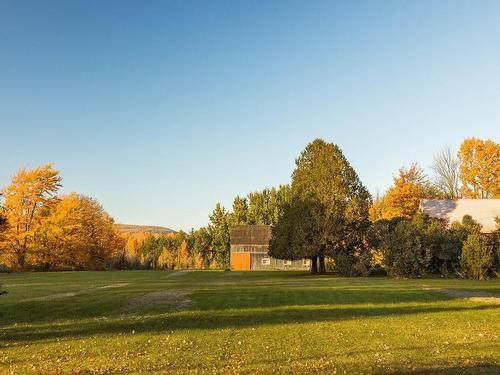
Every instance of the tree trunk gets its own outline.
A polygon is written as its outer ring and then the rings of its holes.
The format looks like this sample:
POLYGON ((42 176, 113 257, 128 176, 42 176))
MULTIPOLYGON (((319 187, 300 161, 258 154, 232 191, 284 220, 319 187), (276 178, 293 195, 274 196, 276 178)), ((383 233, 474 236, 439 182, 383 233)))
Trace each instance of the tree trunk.
POLYGON ((25 256, 26 250, 22 249, 21 250, 17 252, 17 259, 19 270, 22 271, 24 270, 25 262, 25 256))
POLYGON ((319 255, 319 272, 320 274, 324 274, 326 273, 325 260, 324 255, 319 255))
POLYGON ((315 274, 315 273, 319 272, 318 271, 317 256, 313 256, 315 257, 311 257, 311 273, 315 274))

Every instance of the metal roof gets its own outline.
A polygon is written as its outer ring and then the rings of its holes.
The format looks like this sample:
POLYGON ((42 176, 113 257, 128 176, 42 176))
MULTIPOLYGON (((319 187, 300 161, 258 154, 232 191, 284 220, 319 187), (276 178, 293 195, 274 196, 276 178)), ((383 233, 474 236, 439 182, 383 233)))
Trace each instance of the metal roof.
POLYGON ((268 245, 271 238, 271 225, 238 225, 231 228, 230 241, 231 245, 268 245))
POLYGON ((420 205, 420 210, 432 217, 447 219, 451 223, 456 221, 461 222, 464 215, 470 215, 476 221, 481 224, 483 233, 490 233, 496 230, 496 225, 495 218, 500 216, 500 199, 469 199, 447 200, 442 200, 422 199, 420 205))

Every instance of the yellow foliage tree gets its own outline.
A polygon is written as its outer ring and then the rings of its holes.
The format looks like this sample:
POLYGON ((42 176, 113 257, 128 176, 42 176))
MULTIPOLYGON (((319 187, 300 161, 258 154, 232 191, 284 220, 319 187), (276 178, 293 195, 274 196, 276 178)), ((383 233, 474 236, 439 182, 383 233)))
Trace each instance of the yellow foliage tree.
POLYGON ((107 214, 96 200, 74 193, 63 197, 37 231, 35 238, 35 250, 33 254, 33 263, 40 264, 48 268, 103 269, 114 257, 123 255, 125 242, 114 227, 113 219, 107 214))
POLYGON ((390 219, 396 217, 402 217, 411 218, 418 211, 420 200, 429 194, 426 184, 425 176, 421 168, 416 164, 412 164, 409 169, 401 168, 398 175, 393 178, 393 186, 390 187, 383 198, 376 200, 370 210, 370 218, 374 221, 380 219, 390 219))
POLYGON ((188 255, 187 242, 184 240, 183 240, 180 246, 179 253, 179 268, 184 269, 188 267, 188 255))
POLYGON ((57 201, 56 194, 61 185, 61 178, 58 171, 53 168, 52 163, 29 170, 21 169, 13 177, 11 183, 2 192, 4 202, 3 209, 8 228, 5 234, 4 250, 7 254, 12 265, 20 269, 24 268, 27 255, 32 248, 34 235, 40 226, 45 216, 50 209, 57 201))
POLYGON ((138 265, 140 261, 139 250, 139 243, 138 239, 134 236, 130 234, 122 234, 125 241, 125 260, 129 265, 133 267, 138 265))
POLYGON ((157 265, 158 268, 168 269, 172 269, 173 267, 173 258, 171 253, 168 249, 164 248, 158 258, 157 265))
POLYGON ((460 178, 462 185, 462 193, 464 197, 473 198, 500 198, 500 145, 491 140, 482 140, 474 138, 464 140, 458 152, 458 157, 460 161, 460 178))

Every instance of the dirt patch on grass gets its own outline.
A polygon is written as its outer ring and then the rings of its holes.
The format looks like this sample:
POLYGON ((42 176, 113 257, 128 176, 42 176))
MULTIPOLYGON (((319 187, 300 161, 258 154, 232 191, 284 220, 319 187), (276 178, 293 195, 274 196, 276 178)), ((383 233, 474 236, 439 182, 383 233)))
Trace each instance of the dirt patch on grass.
POLYGON ((169 278, 181 276, 189 272, 193 272, 190 270, 184 270, 180 271, 176 271, 169 274, 165 276, 165 278, 169 278))
POLYGON ((21 302, 42 301, 49 301, 61 299, 90 293, 95 290, 112 289, 116 288, 125 287, 131 283, 114 283, 116 284, 111 284, 99 287, 79 290, 70 292, 60 293, 53 294, 44 296, 25 299, 21 300, 21 302))
POLYGON ((70 297, 76 296, 80 292, 68 292, 64 293, 60 293, 44 296, 31 298, 22 300, 21 302, 30 301, 48 301, 60 299, 70 297))
POLYGON ((152 292, 129 300, 122 310, 123 312, 127 312, 161 306, 171 310, 178 310, 190 306, 192 302, 191 295, 193 290, 185 289, 173 290, 152 292))
POLYGON ((449 289, 441 289, 425 288, 425 290, 429 290, 441 293, 446 295, 450 297, 456 298, 467 299, 471 301, 487 303, 500 304, 500 296, 490 293, 486 292, 474 291, 465 291, 449 289))
POLYGON ((111 289, 123 287, 127 286, 131 283, 115 283, 117 284, 104 285, 106 286, 99 287, 96 289, 111 289))

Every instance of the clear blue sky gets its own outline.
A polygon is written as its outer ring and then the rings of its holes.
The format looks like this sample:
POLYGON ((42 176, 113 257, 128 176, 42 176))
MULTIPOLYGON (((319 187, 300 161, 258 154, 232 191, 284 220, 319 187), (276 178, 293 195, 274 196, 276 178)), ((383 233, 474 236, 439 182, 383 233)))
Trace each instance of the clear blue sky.
POLYGON ((97 198, 118 222, 163 225, 178 229, 202 226, 218 200, 228 207, 235 195, 289 182, 295 159, 307 143, 318 136, 338 144, 371 192, 387 188, 398 168, 416 161, 428 169, 434 153, 447 144, 456 148, 464 137, 500 138, 500 1, 491 1, 233 1, 5 1, 0 1, 0 185, 4 187, 18 168, 53 162, 64 178, 64 192, 76 191, 97 198))

